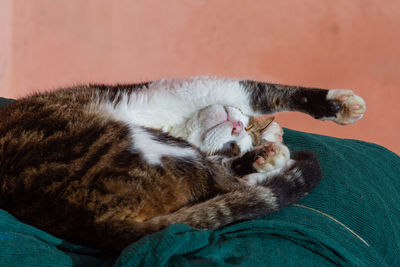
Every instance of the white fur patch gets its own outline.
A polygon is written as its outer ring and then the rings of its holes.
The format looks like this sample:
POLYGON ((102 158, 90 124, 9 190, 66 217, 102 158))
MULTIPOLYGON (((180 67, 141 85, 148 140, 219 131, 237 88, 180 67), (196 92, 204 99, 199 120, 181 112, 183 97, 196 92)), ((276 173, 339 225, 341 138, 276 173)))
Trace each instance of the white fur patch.
POLYGON ((140 90, 129 96, 126 94, 122 94, 122 100, 116 105, 112 102, 106 99, 101 99, 100 103, 105 111, 118 120, 133 122, 138 125, 169 131, 169 127, 178 125, 194 115, 194 113, 210 105, 217 104, 236 107, 246 114, 252 114, 253 112, 250 107, 250 101, 248 93, 240 84, 238 80, 230 79, 202 77, 197 77, 185 80, 173 79, 165 79, 150 83, 146 89, 140 90))
POLYGON ((270 188, 264 187, 257 187, 258 190, 260 190, 258 194, 260 199, 264 201, 273 209, 277 209, 278 208, 278 204, 277 199, 275 195, 270 188))
POLYGON ((295 180, 301 183, 301 184, 305 184, 303 183, 305 182, 303 177, 302 177, 303 175, 300 169, 295 169, 290 172, 290 173, 285 176, 286 180, 293 182, 295 180))
POLYGON ((193 158, 197 157, 197 152, 193 149, 189 147, 185 148, 175 146, 163 143, 153 139, 152 135, 147 131, 141 127, 136 126, 132 126, 132 137, 133 145, 132 149, 140 151, 140 152, 148 163, 154 165, 161 165, 161 158, 167 156, 171 157, 184 158, 193 158))
POLYGON ((277 174, 282 170, 280 169, 276 169, 271 171, 262 173, 254 173, 246 175, 243 177, 246 181, 248 185, 253 186, 265 181, 277 174))
POLYGON ((282 128, 280 127, 278 123, 274 122, 272 122, 262 134, 262 140, 269 142, 282 142, 282 138, 283 132, 282 128))
POLYGON ((224 145, 230 142, 235 142, 240 148, 243 153, 252 148, 252 142, 251 138, 244 129, 237 135, 232 134, 233 127, 231 121, 241 122, 245 128, 248 124, 249 120, 248 116, 244 115, 239 109, 215 104, 202 109, 197 112, 188 120, 184 123, 175 127, 170 127, 170 133, 175 136, 183 138, 196 146, 202 151, 206 153, 211 154, 222 149, 224 145))

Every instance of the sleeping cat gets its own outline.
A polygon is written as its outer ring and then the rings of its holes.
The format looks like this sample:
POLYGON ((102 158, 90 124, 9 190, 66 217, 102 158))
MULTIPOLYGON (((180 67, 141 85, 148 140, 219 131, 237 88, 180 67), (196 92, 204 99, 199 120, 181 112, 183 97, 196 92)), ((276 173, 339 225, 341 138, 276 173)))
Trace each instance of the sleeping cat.
POLYGON ((292 154, 282 142, 282 129, 272 119, 256 120, 253 116, 283 111, 301 111, 321 120, 331 120, 339 124, 353 123, 362 117, 365 110, 365 102, 349 90, 326 90, 287 86, 244 80, 200 77, 184 80, 163 80, 141 84, 108 86, 92 85, 70 88, 23 98, 0 111, 0 208, 8 211, 22 221, 72 242, 118 252, 134 241, 174 223, 184 223, 196 228, 215 229, 234 222, 251 219, 266 215, 298 201, 318 184, 322 176, 316 157, 310 152, 303 151, 292 154))

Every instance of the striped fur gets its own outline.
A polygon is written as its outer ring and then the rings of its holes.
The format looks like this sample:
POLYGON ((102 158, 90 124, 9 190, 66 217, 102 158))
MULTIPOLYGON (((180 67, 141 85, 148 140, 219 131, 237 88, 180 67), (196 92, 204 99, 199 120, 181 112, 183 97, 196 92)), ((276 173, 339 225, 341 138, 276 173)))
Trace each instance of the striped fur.
MULTIPOLYGON (((163 80, 144 84, 111 86, 99 85, 81 86, 23 98, 0 111, 0 206, 23 221, 69 241, 118 252, 132 242, 143 236, 178 222, 204 229, 214 229, 241 220, 246 220, 266 215, 296 202, 315 187, 322 177, 316 157, 306 151, 295 155, 285 168, 252 186, 240 177, 257 171, 249 167, 239 175, 216 159, 241 159, 242 164, 252 165, 257 158, 243 155, 251 148, 252 140, 260 140, 260 136, 246 137, 245 141, 235 143, 224 156, 215 157, 202 145, 200 136, 192 136, 186 126, 188 121, 200 111, 210 106, 220 105, 229 109, 238 116, 243 117, 285 110, 298 110, 317 117, 336 119, 335 114, 342 112, 339 99, 327 99, 328 91, 320 89, 292 88, 248 81, 212 78, 196 78, 188 80, 163 80)), ((235 132, 235 138, 242 138, 242 133, 235 132)), ((248 126, 249 120, 245 118, 244 127, 248 126)))

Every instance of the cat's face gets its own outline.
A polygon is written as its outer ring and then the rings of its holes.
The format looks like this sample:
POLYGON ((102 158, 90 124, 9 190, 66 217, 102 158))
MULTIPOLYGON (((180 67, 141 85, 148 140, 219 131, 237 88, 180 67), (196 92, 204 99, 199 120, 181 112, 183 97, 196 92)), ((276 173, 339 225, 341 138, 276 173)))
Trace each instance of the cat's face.
POLYGON ((213 105, 203 109, 198 112, 187 122, 186 127, 188 134, 187 140, 200 148, 200 150, 210 155, 217 154, 225 154, 231 156, 235 156, 244 153, 252 148, 252 139, 245 129, 249 123, 250 118, 242 113, 240 110, 232 107, 225 107, 221 105, 213 105))

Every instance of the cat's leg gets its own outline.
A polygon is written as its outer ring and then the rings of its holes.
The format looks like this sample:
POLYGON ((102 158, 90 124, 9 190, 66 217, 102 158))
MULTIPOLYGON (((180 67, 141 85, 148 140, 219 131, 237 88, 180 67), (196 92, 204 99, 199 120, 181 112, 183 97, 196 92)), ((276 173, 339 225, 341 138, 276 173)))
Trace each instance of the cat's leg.
POLYGON ((191 206, 182 208, 175 212, 167 215, 159 216, 144 222, 140 227, 144 233, 148 229, 151 231, 156 231, 174 223, 184 223, 196 228, 205 229, 216 229, 225 225, 242 220, 252 219, 270 214, 298 201, 318 185, 322 177, 321 171, 316 157, 312 153, 306 152, 298 152, 293 157, 294 163, 286 172, 277 174, 269 179, 262 182, 255 186, 241 185, 234 190, 217 196, 206 201, 195 204, 191 206))
POLYGON ((294 163, 286 172, 277 174, 267 180, 262 181, 255 186, 250 186, 245 183, 235 183, 233 190, 220 191, 216 196, 204 201, 199 202, 192 205, 183 207, 176 211, 171 213, 154 217, 144 221, 139 221, 134 217, 130 218, 127 214, 127 208, 120 208, 120 213, 113 216, 108 216, 106 220, 101 222, 97 227, 101 233, 107 237, 102 239, 102 243, 100 247, 105 247, 114 248, 117 253, 133 242, 144 236, 158 231, 174 223, 183 223, 199 229, 215 229, 236 222, 243 220, 248 220, 264 216, 277 211, 287 206, 295 203, 317 186, 322 177, 318 162, 313 154, 306 152, 302 152, 294 155, 294 163))
POLYGON ((251 81, 248 80, 240 82, 248 91, 250 95, 250 102, 253 110, 262 114, 266 114, 283 111, 298 111, 308 114, 317 119, 326 120, 331 120, 339 124, 349 124, 361 119, 366 110, 366 106, 364 100, 360 97, 356 95, 350 90, 330 90, 282 85, 251 81))
POLYGON ((238 108, 245 114, 255 114, 249 103, 249 92, 238 80, 221 78, 196 77, 188 79, 165 79, 148 83, 142 88, 129 95, 123 95, 117 104, 106 100, 101 106, 104 107, 107 113, 111 113, 116 119, 128 122, 133 122, 139 125, 169 131, 170 127, 185 123, 187 119, 192 117, 198 111, 212 105, 218 104, 224 106, 229 106, 238 108))
POLYGON ((281 196, 281 200, 282 204, 289 205, 296 203, 296 199, 300 199, 298 195, 298 188, 313 186, 313 188, 319 183, 322 177, 320 166, 317 159, 316 155, 311 152, 307 151, 298 151, 292 155, 290 160, 287 165, 282 171, 277 174, 273 176, 263 180, 257 183, 257 186, 273 187, 279 184, 285 184, 286 188, 285 189, 287 193, 281 196))
MULTIPOLYGON (((340 124, 350 123, 361 118, 365 110, 365 102, 348 90, 329 90, 280 85, 253 81, 221 78, 197 77, 185 80, 173 79, 168 79, 151 82, 130 94, 122 92, 117 102, 105 100, 102 106, 117 119, 128 122, 133 122, 146 127, 168 130, 169 127, 183 123, 196 112, 208 106, 216 104, 238 108, 243 113, 247 115, 256 115, 269 114, 281 111, 297 111, 306 113, 318 119, 332 120, 340 124)), ((118 90, 118 87, 112 89, 118 90)))
POLYGON ((314 181, 294 187, 293 181, 282 180, 281 182, 273 184, 269 186, 260 186, 256 187, 243 185, 235 190, 217 196, 202 202, 198 202, 191 206, 184 207, 172 213, 156 217, 140 223, 129 219, 117 222, 112 221, 105 226, 107 238, 104 240, 109 244, 101 244, 105 247, 113 248, 116 252, 120 252, 127 246, 144 236, 161 230, 173 224, 178 223, 186 224, 197 229, 217 229, 226 225, 240 221, 253 219, 270 214, 298 201, 318 184, 318 181, 314 181))

